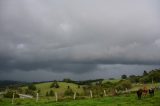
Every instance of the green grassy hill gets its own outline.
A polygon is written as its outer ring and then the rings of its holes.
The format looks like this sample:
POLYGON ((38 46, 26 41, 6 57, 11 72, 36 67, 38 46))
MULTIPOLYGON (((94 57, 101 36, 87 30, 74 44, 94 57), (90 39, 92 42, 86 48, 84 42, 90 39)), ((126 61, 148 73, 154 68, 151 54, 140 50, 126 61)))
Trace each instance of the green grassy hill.
MULTIPOLYGON (((75 91, 79 93, 80 94, 84 93, 83 92, 83 89, 81 85, 79 89, 77 84, 62 82, 58 82, 58 83, 60 87, 58 88, 50 88, 50 87, 52 83, 53 82, 45 82, 47 83, 43 83, 35 84, 35 85, 37 89, 38 90, 42 91, 40 93, 40 95, 45 96, 47 91, 54 90, 52 91, 59 93, 57 94, 62 95, 67 88, 69 86, 75 93, 75 91)), ((28 87, 23 87, 23 89, 26 89, 28 87)))
MULTIPOLYGON (((79 89, 77 84, 62 82, 58 82, 58 83, 60 87, 58 88, 50 88, 50 87, 53 82, 46 82, 44 83, 35 84, 36 88, 41 91, 40 94, 41 96, 45 96, 47 91, 48 93, 50 90, 54 90, 53 91, 58 93, 59 95, 63 95, 65 91, 68 87, 68 86, 75 92, 79 92, 77 93, 82 94, 84 93, 83 88, 81 85, 79 89)), ((157 87, 159 87, 160 85, 160 83, 148 84, 134 84, 133 82, 132 87, 130 90, 131 91, 135 91, 139 89, 139 88, 143 88, 144 86, 148 88, 148 89, 152 87, 152 86, 157 87)), ((116 79, 118 80, 103 80, 102 83, 109 82, 116 83, 121 80, 116 79)), ((28 87, 23 87, 23 89, 25 89, 28 87)))
POLYGON ((120 79, 116 79, 110 80, 106 79, 101 82, 103 83, 108 82, 115 83, 119 81, 120 81, 120 79))

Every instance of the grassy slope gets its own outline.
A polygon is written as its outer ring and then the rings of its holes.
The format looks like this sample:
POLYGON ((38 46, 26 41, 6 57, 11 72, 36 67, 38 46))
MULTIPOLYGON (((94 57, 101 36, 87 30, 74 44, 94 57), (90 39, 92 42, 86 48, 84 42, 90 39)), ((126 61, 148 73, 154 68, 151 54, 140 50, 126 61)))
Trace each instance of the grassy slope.
POLYGON ((102 83, 109 82, 115 83, 119 81, 120 81, 120 79, 116 79, 112 80, 105 79, 105 81, 104 79, 102 83))
MULTIPOLYGON (((143 88, 144 86, 148 89, 152 87, 152 86, 155 87, 159 87, 160 85, 160 83, 156 83, 152 84, 132 84, 132 89, 131 87, 130 91, 136 91, 140 88, 143 88)), ((115 83, 121 80, 119 79, 115 79, 113 80, 103 80, 103 82, 101 83, 110 82, 115 83)))
POLYGON ((131 91, 136 91, 140 88, 142 88, 146 87, 148 89, 152 87, 152 86, 155 87, 159 87, 160 85, 160 83, 155 83, 153 84, 132 84, 132 87, 131 91))
MULTIPOLYGON (((37 89, 40 89, 41 91, 41 93, 40 94, 44 96, 46 93, 46 92, 51 90, 51 89, 59 94, 63 94, 65 90, 66 90, 69 85, 70 87, 73 91, 75 91, 79 93, 83 93, 83 90, 81 86, 78 90, 78 85, 77 84, 62 82, 58 82, 58 83, 60 87, 61 88, 50 88, 50 84, 51 86, 52 82, 46 82, 48 83, 44 83, 36 84, 37 89)), ((25 86, 24 89, 26 88, 25 86)))
MULTIPOLYGON (((47 91, 50 91, 51 89, 61 95, 62 94, 63 94, 65 90, 66 90, 69 85, 70 87, 73 91, 79 92, 78 93, 82 94, 83 92, 82 85, 78 90, 78 85, 77 84, 62 82, 58 82, 58 83, 60 87, 61 88, 50 88, 50 84, 51 86, 52 82, 46 82, 48 83, 44 83, 36 84, 37 89, 40 89, 41 91, 40 95, 45 96, 47 91)), ((131 91, 135 91, 139 89, 139 88, 143 88, 145 85, 148 89, 149 88, 153 85, 151 84, 144 84, 146 85, 140 84, 132 84, 132 88, 131 91)), ((108 81, 114 83, 118 82, 120 80, 116 79, 118 80, 103 80, 103 83, 108 82, 108 81)), ((155 83, 154 86, 160 86, 160 83, 155 83)), ((22 87, 25 88, 27 87, 22 87)))
POLYGON ((138 100, 136 95, 135 94, 125 95, 118 96, 112 97, 95 98, 93 99, 76 100, 67 100, 59 102, 55 102, 54 100, 49 100, 45 98, 46 99, 39 99, 41 100, 37 103, 36 104, 35 99, 18 99, 16 100, 14 105, 11 104, 11 99, 0 99, 0 106, 160 106, 160 101, 159 103, 160 97, 160 91, 156 92, 154 97, 148 97, 150 96, 144 97, 140 100, 138 100))

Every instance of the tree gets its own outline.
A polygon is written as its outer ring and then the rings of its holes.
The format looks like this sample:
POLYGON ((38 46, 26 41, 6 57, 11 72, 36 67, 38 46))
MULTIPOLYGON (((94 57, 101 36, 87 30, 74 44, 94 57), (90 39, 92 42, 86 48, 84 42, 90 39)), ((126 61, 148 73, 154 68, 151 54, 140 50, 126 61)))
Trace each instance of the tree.
POLYGON ((55 91, 51 90, 50 89, 49 96, 54 96, 54 92, 55 91))
POLYGON ((115 80, 115 78, 109 78, 109 80, 115 80))
POLYGON ((121 76, 122 79, 126 79, 127 78, 127 74, 126 76, 125 74, 121 76))
POLYGON ((140 76, 131 75, 130 74, 129 79, 132 83, 138 83, 140 79, 140 76))
POLYGON ((46 96, 49 96, 48 90, 46 93, 46 96))
POLYGON ((101 85, 105 88, 113 88, 115 86, 112 82, 108 81, 104 83, 101 85))
POLYGON ((29 86, 28 84, 28 89, 31 90, 35 91, 36 90, 36 86, 34 84, 30 84, 29 86))
POLYGON ((128 80, 124 80, 122 81, 115 87, 120 90, 125 90, 126 88, 129 89, 132 87, 132 83, 128 80))
POLYGON ((37 93, 40 93, 41 91, 42 90, 38 89, 37 93))
POLYGON ((25 94, 27 94, 31 95, 35 97, 36 95, 36 94, 33 90, 27 89, 25 89, 25 94))
POLYGON ((160 81, 160 72, 156 71, 152 71, 154 72, 151 72, 149 76, 148 76, 151 82, 153 79, 153 81, 158 82, 160 81))
POLYGON ((15 95, 15 98, 19 98, 19 95, 15 92, 11 90, 10 90, 5 93, 7 94, 4 94, 4 97, 7 98, 12 98, 13 97, 13 93, 15 93, 14 97, 15 95))
POLYGON ((74 83, 76 82, 68 78, 66 78, 62 80, 64 81, 62 82, 70 83, 74 83))
POLYGON ((59 85, 57 81, 56 80, 51 84, 50 88, 59 88, 59 85))
POLYGON ((143 76, 147 76, 148 75, 147 71, 144 70, 143 75, 143 76))
POLYGON ((73 96, 74 93, 72 89, 71 88, 67 88, 67 89, 64 93, 65 96, 73 96))
POLYGON ((80 87, 80 85, 78 85, 78 90, 80 87))

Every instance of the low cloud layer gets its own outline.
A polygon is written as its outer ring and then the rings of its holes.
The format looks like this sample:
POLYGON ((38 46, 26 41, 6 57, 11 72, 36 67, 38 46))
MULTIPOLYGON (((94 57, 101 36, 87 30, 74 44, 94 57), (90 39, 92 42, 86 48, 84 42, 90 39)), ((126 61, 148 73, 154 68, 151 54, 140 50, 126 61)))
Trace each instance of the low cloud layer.
MULTIPOLYGON (((159 66, 160 60, 160 20, 160 7, 159 9, 160 2, 157 0, 140 0, 129 1, 125 0, 119 1, 109 1, 103 0, 99 1, 95 0, 80 0, 76 1, 72 0, 67 1, 63 0, 58 1, 46 0, 22 0, 24 1, 16 0, 12 1, 6 0, 1 0, 0 3, 0 73, 11 73, 16 70, 28 72, 39 70, 48 71, 54 73, 59 73, 65 77, 65 73, 70 73, 75 75, 81 73, 96 72, 94 71, 100 70, 99 65, 110 65, 114 66, 118 64, 129 66, 130 65, 136 65, 147 66, 146 69, 155 68, 152 66, 159 66)), ((142 69, 140 68, 136 70, 142 69)))

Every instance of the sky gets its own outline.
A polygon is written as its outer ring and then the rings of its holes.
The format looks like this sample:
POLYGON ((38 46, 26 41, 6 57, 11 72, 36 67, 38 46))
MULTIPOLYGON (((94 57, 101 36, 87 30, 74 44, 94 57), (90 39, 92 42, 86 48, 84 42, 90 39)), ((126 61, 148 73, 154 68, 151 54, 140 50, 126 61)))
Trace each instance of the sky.
POLYGON ((148 71, 156 68, 160 68, 160 0, 0 0, 0 80, 9 80, 32 81, 60 80, 64 78, 70 78, 76 80, 82 80, 100 78, 119 78, 123 74, 130 75, 134 74, 137 75, 141 75, 145 69, 148 71))

